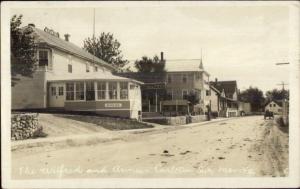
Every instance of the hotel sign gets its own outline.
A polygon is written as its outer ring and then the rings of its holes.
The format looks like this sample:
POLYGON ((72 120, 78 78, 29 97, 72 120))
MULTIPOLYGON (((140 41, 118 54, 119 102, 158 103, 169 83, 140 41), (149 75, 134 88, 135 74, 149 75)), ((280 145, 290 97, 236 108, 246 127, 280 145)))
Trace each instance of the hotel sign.
POLYGON ((58 39, 59 37, 59 33, 54 31, 55 30, 50 29, 46 27, 44 29, 45 33, 46 32, 53 36, 57 37, 58 39))
POLYGON ((106 108, 121 108, 122 107, 122 103, 105 103, 104 106, 106 108))

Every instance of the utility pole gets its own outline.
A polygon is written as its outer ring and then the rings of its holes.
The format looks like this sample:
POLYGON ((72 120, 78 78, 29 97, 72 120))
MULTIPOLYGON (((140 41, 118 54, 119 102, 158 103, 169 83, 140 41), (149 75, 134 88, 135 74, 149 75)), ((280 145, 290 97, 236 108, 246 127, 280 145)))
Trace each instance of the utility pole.
MULTIPOLYGON (((95 7, 93 10, 93 42, 94 44, 92 45, 95 45, 95 7)), ((93 64, 95 67, 95 59, 94 61, 95 53, 95 46, 93 49, 93 64)))
POLYGON ((285 83, 284 84, 283 80, 281 84, 277 84, 277 85, 281 85, 282 86, 282 90, 285 90, 284 86, 289 84, 285 83))
MULTIPOLYGON (((276 65, 288 65, 291 63, 287 62, 283 62, 279 63, 276 63, 276 65)), ((289 84, 285 83, 284 84, 283 80, 281 84, 277 84, 277 85, 281 85, 282 86, 282 90, 285 90, 284 86, 289 84)))

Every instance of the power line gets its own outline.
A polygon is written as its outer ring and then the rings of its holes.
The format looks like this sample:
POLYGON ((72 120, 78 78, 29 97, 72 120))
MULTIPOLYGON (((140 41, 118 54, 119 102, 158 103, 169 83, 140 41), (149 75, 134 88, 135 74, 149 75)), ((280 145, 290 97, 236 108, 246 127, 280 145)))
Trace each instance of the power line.
POLYGON ((276 63, 276 65, 286 65, 290 63, 288 62, 284 62, 280 63, 276 63))

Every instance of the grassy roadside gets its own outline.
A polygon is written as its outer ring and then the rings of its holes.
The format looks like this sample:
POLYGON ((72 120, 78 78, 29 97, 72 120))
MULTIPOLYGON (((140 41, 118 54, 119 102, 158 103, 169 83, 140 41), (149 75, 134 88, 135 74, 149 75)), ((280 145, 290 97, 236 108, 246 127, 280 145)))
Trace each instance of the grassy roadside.
POLYGON ((154 127, 150 124, 139 122, 135 120, 120 118, 103 117, 91 115, 74 115, 60 114, 55 115, 58 117, 75 120, 78 121, 90 123, 97 125, 109 130, 122 130, 139 129, 148 128, 152 128, 154 127))

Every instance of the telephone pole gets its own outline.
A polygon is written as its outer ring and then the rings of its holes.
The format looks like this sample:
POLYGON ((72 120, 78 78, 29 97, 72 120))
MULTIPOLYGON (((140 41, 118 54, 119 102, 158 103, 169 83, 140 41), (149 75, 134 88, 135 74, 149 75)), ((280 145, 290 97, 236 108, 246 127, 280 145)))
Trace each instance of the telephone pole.
POLYGON ((284 84, 283 80, 281 84, 277 84, 277 85, 281 85, 282 86, 282 90, 285 90, 284 86, 289 84, 285 83, 284 84))

